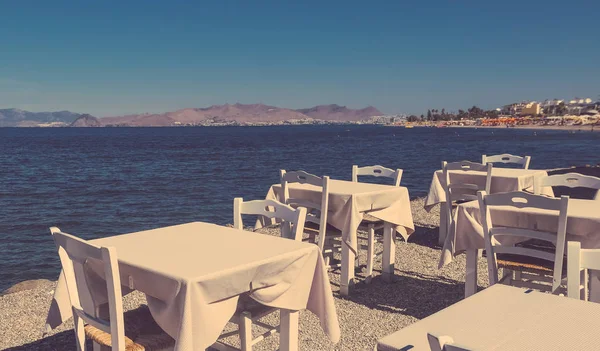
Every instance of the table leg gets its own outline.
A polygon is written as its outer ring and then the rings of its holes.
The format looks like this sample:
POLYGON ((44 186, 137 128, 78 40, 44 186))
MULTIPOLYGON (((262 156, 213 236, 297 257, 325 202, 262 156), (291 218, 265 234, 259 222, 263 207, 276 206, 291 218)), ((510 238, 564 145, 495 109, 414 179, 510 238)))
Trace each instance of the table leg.
POLYGON ((298 351, 298 340, 299 318, 299 311, 294 311, 282 309, 280 316, 280 351, 298 351))
POLYGON ((385 222, 384 227, 384 249, 382 259, 382 271, 383 279, 388 282, 393 281, 394 272, 395 256, 395 231, 393 227, 390 223, 385 222))
POLYGON ((354 266, 355 254, 345 242, 342 242, 342 250, 341 271, 340 294, 347 297, 350 293, 354 282, 354 275, 355 277, 354 266))
POLYGON ((466 250, 466 265, 465 288, 465 298, 466 298, 476 293, 477 289, 477 277, 478 275, 477 270, 477 266, 478 250, 466 250))
POLYGON ((444 202, 440 203, 440 214, 439 231, 438 244, 443 247, 447 233, 448 230, 447 225, 447 220, 448 222, 447 215, 446 204, 447 203, 444 202))

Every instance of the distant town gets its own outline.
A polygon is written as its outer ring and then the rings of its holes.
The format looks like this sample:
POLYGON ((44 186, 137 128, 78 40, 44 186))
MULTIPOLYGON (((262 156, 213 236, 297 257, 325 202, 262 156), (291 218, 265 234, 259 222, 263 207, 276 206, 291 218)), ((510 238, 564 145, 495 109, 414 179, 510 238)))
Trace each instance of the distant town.
POLYGON ((575 98, 570 100, 548 99, 541 102, 535 101, 525 101, 513 103, 491 110, 484 110, 476 106, 456 112, 446 112, 444 108, 440 110, 434 109, 428 110, 427 113, 419 116, 411 115, 402 120, 397 121, 394 119, 390 124, 404 126, 435 126, 439 127, 454 126, 504 126, 508 127, 527 126, 592 126, 600 124, 600 98, 595 101, 590 98, 575 98))

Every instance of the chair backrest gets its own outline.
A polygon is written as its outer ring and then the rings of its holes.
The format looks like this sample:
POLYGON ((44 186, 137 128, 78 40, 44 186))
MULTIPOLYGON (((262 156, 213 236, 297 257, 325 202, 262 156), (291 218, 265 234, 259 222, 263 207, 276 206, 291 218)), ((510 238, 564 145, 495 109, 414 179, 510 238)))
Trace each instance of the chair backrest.
POLYGON ((306 208, 300 207, 296 209, 274 200, 257 200, 244 202, 243 198, 234 198, 234 227, 237 229, 243 229, 242 214, 262 216, 269 218, 273 218, 281 220, 281 236, 283 237, 301 241, 306 217, 306 208))
POLYGON ((518 164, 522 166, 522 169, 528 169, 530 164, 531 156, 522 156, 524 157, 508 154, 500 154, 498 155, 494 155, 490 156, 486 155, 482 155, 482 164, 493 163, 501 163, 508 164, 506 163, 518 164))
POLYGON ((578 299, 582 298, 587 301, 587 269, 600 270, 600 249, 581 249, 581 242, 569 241, 567 247, 567 291, 568 297, 578 299), (582 287, 581 280, 581 271, 584 270, 583 295, 580 290, 582 287))
POLYGON ((390 178, 393 179, 395 186, 399 186, 402 178, 403 170, 401 169, 397 169, 395 170, 378 165, 371 166, 359 167, 357 165, 353 165, 352 172, 352 182, 358 182, 358 176, 369 176, 390 178))
POLYGON ((280 170, 280 176, 283 196, 280 201, 295 208, 304 207, 307 209, 306 222, 317 224, 319 227, 319 246, 323 251, 325 240, 329 202, 329 184, 330 180, 328 176, 319 177, 304 171, 297 171, 287 172, 284 170, 280 170), (288 185, 292 183, 309 184, 321 188, 321 199, 320 203, 315 203, 306 199, 290 197, 288 185))
POLYGON ((600 200, 600 178, 584 175, 577 173, 566 173, 540 177, 534 180, 534 193, 541 194, 544 187, 553 186, 563 186, 571 188, 580 187, 593 189, 597 189, 594 199, 596 200, 600 200))
POLYGON ((461 200, 477 200, 477 191, 483 190, 489 193, 491 186, 491 176, 493 167, 491 163, 485 164, 481 164, 468 161, 453 162, 449 163, 445 161, 442 164, 442 168, 446 186, 445 185, 446 201, 449 203, 461 200), (486 172, 486 181, 484 186, 473 184, 456 182, 452 182, 450 175, 450 171, 456 171, 460 172, 475 171, 486 172))
POLYGON ((58 227, 51 227, 50 231, 56 244, 64 275, 72 308, 77 333, 83 333, 83 321, 111 335, 112 350, 125 350, 125 340, 121 286, 116 249, 109 247, 100 247, 93 245, 86 241, 61 231, 58 227), (89 260, 95 260, 103 263, 104 275, 107 287, 110 320, 105 320, 87 313, 82 306, 79 289, 89 286, 84 282, 78 283, 77 279, 85 279, 83 267, 89 260))
POLYGON ((497 282, 498 278, 497 254, 509 254, 536 258, 554 263, 552 291, 554 292, 560 285, 562 280, 563 262, 567 224, 568 196, 563 196, 559 199, 518 191, 514 192, 494 194, 489 195, 480 190, 478 196, 487 255, 490 284, 497 282), (525 228, 500 226, 495 225, 490 209, 499 206, 506 207, 512 207, 516 209, 531 208, 554 211, 558 214, 558 226, 556 232, 547 232, 525 228), (510 237, 525 241, 533 239, 552 243, 556 246, 554 253, 532 247, 523 247, 511 245, 503 245, 498 239, 502 237, 510 237))

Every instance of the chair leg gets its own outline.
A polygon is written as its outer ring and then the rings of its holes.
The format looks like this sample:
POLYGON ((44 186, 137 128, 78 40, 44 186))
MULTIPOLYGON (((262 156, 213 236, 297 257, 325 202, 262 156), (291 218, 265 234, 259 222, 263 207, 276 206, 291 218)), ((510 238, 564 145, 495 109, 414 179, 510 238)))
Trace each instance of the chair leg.
MULTIPOLYGON (((73 313, 74 323, 74 329, 76 337, 76 341, 77 351, 84 351, 85 349, 85 338, 84 323, 83 319, 79 317, 76 313, 73 313)), ((96 345, 101 346, 98 344, 94 343, 94 345, 96 345)))
POLYGON ((369 225, 368 232, 367 258, 366 279, 366 283, 370 283, 372 278, 373 273, 375 244, 375 230, 373 225, 369 225))
POLYGON ((299 316, 299 311, 294 311, 282 309, 280 316, 280 351, 298 351, 298 338, 299 316))
POLYGON ((239 330, 239 334, 241 346, 241 351, 252 351, 252 340, 253 342, 252 333, 252 323, 251 314, 248 312, 242 312, 240 317, 239 330))

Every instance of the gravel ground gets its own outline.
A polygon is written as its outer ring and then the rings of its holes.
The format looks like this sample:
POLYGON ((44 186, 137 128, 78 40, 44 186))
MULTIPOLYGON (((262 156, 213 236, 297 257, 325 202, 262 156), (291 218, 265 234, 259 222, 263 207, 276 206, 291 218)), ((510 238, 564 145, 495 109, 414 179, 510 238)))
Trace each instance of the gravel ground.
MULTIPOLYGON (((376 259, 375 276, 370 284, 365 284, 363 273, 358 270, 355 289, 350 297, 340 297, 339 292, 340 270, 329 272, 342 334, 341 341, 335 345, 330 342, 320 327, 318 319, 308 311, 301 311, 299 341, 301 350, 372 350, 377 339, 389 334, 432 314, 460 300, 464 293, 465 256, 461 255, 441 270, 436 269, 441 252, 437 242, 437 229, 439 218, 439 206, 428 213, 423 210, 424 199, 416 199, 411 202, 416 231, 407 242, 399 241, 397 245, 395 278, 392 283, 383 282, 379 276, 381 272, 381 261, 376 259)), ((46 282, 33 289, 0 296, 0 349, 19 350, 75 350, 75 344, 71 321, 44 336, 45 316, 50 305, 55 282, 46 282)), ((127 311, 145 303, 145 296, 137 291, 124 298, 124 306, 127 311)), ((254 350, 274 350, 278 348, 278 334, 255 345, 254 350)), ((479 259, 479 287, 488 286, 485 259, 479 259)), ((274 314, 263 319, 266 323, 277 323, 279 315, 274 314)), ((366 258, 365 253, 361 252, 361 267, 365 266, 366 258)), ((275 234, 276 230, 268 228, 261 230, 268 234, 275 234)), ((229 342, 236 344, 236 338, 230 338, 229 342)), ((382 251, 381 244, 376 252, 382 251)))

